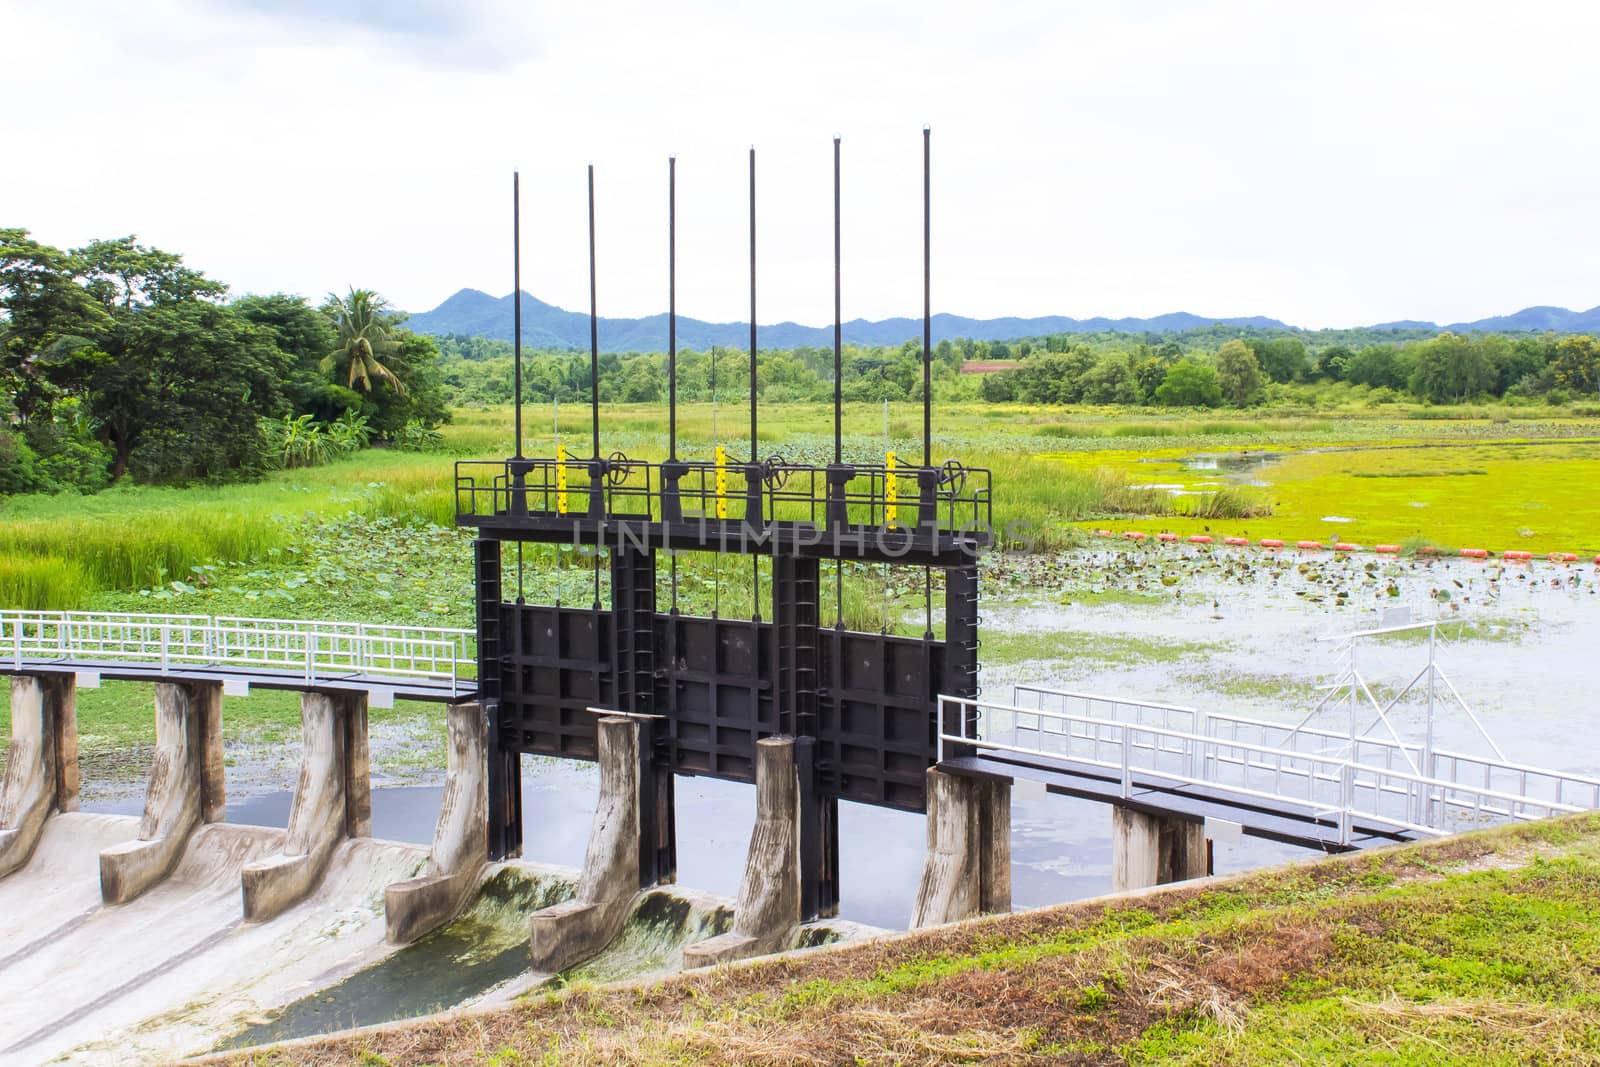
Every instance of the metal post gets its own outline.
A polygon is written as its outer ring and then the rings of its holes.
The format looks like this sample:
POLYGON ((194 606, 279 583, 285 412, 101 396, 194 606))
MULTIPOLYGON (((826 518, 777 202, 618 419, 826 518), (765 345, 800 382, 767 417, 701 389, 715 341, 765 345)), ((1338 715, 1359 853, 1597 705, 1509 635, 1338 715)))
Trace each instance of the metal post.
POLYGON ((1356 660, 1356 639, 1352 637, 1350 645, 1350 668, 1349 717, 1350 743, 1349 758, 1353 763, 1357 757, 1357 741, 1358 731, 1357 708, 1357 692, 1359 685, 1359 677, 1356 660))
POLYGON ((842 329, 841 306, 840 173, 840 138, 836 136, 834 140, 834 308, 835 314, 833 346, 834 352, 834 464, 842 464, 842 329))
POLYGON ((752 465, 758 463, 757 365, 758 337, 756 300, 757 296, 756 193, 756 169, 755 150, 753 146, 749 149, 749 197, 750 203, 749 222, 750 244, 750 339, 749 358, 750 428, 750 461, 752 465))
POLYGON ((676 401, 676 333, 675 290, 675 157, 669 157, 669 369, 669 459, 676 460, 676 426, 677 422, 676 401))
POLYGON ((600 451, 598 393, 598 358, 597 313, 595 210, 594 179, 594 166, 590 164, 587 171, 588 183, 589 271, 591 305, 590 322, 591 346, 591 387, 592 457, 598 460, 600 451))
POLYGON ((930 129, 924 126, 924 312, 923 347, 924 467, 931 468, 931 219, 931 168, 930 129))
POLYGON ((514 318, 514 390, 515 454, 518 459, 523 458, 522 412, 521 296, 522 290, 520 279, 520 174, 514 170, 513 200, 514 318))

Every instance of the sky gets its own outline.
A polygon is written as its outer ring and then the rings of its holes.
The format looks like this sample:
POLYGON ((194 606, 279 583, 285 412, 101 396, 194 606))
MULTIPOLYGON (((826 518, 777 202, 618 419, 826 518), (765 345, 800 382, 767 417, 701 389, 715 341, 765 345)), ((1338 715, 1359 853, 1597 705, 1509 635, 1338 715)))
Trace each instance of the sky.
POLYGON ((824 324, 832 319, 832 137, 842 137, 844 318, 921 314, 921 130, 932 128, 933 309, 972 316, 1268 315, 1309 328, 1400 320, 1465 321, 1541 303, 1584 309, 1600 303, 1600 138, 1593 136, 1600 4, 1544 2, 1052 2, 558 3, 509 0, 0 0, 8 104, 0 124, 0 220, 62 247, 131 233, 244 292, 323 293, 353 285, 377 290, 399 309, 428 310, 462 287, 511 291, 510 174, 522 171, 523 289, 577 311, 588 309, 585 165, 596 166, 600 313, 624 317, 666 310, 668 155, 678 157, 678 312, 710 320, 743 320, 748 312, 747 150, 758 149, 759 320, 824 324))

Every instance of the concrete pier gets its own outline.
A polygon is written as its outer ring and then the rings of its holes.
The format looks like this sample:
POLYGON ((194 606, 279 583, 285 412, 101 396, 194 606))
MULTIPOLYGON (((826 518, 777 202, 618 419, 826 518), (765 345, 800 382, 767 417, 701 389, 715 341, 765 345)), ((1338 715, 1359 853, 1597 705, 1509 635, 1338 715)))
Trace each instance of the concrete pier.
POLYGON ((100 852, 101 892, 105 904, 125 904, 168 876, 178 861, 191 834, 201 824, 221 821, 225 813, 221 719, 222 684, 157 682, 155 686, 156 747, 137 839, 100 852))
POLYGON ((447 711, 448 746, 446 783, 427 867, 420 877, 388 886, 385 890, 386 931, 389 944, 406 945, 445 925, 458 913, 487 865, 487 777, 486 746, 487 724, 483 705, 473 702, 451 705, 447 711))
POLYGON ((6 773, 0 785, 0 878, 27 863, 37 845, 50 814, 77 810, 79 782, 75 704, 75 677, 70 674, 14 675, 11 681, 11 734, 6 773))
POLYGON ((928 812, 926 858, 911 921, 913 929, 953 922, 988 913, 1011 911, 1011 871, 1010 826, 1011 782, 1006 779, 954 775, 931 767, 927 773, 928 812))
POLYGON ((347 838, 371 836, 369 760, 367 753, 367 697, 364 692, 303 692, 302 697, 303 750, 298 783, 292 803, 282 854, 242 868, 244 918, 251 922, 269 921, 306 897, 320 881, 337 846, 347 838))
POLYGON ((554 974, 598 954, 620 932, 641 891, 641 842, 643 783, 640 771, 648 752, 641 751, 641 720, 631 717, 607 716, 598 720, 598 753, 601 779, 600 794, 575 898, 542 910, 531 917, 530 950, 533 969, 554 974))
POLYGON ((1122 892, 1206 876, 1209 872, 1209 853, 1203 820, 1171 815, 1158 815, 1117 805, 1112 807, 1113 892, 1122 892))
POLYGON ((757 742, 756 786, 757 814, 737 901, 732 931, 684 948, 684 968, 702 967, 793 948, 802 918, 800 846, 801 798, 793 738, 768 737, 757 742))

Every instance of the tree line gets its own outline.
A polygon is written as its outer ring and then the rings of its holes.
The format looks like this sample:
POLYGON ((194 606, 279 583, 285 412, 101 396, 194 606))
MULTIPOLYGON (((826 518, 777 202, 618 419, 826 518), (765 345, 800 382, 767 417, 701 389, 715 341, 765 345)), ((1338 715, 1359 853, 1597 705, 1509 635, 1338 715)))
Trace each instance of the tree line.
MULTIPOLYGON (((1559 405, 1600 395, 1600 347, 1590 335, 1464 335, 1408 330, 1391 339, 1379 331, 1327 331, 1336 339, 1314 346, 1293 332, 1207 328, 1137 341, 1125 335, 1058 335, 1008 342, 941 340, 932 354, 935 399, 1005 402, 1246 408, 1344 382, 1373 400, 1412 400, 1444 404, 1490 399, 1559 405), (970 364, 981 364, 985 373, 960 373, 970 364)), ((454 403, 495 404, 511 401, 514 376, 510 342, 475 337, 439 337, 441 380, 454 403)), ((920 341, 910 340, 898 347, 843 346, 841 392, 847 402, 921 399, 920 341)), ((763 402, 828 400, 833 392, 833 355, 830 349, 798 348, 758 352, 759 395, 763 402)), ((731 400, 748 395, 748 354, 740 350, 679 351, 676 381, 680 400, 694 402, 717 397, 731 400)), ((590 356, 563 350, 524 352, 523 393, 524 402, 580 402, 589 399, 590 356)), ((606 353, 599 356, 601 402, 661 402, 668 396, 667 356, 657 353, 606 353)))
POLYGON ((1600 388, 1600 346, 1588 335, 1555 336, 1460 335, 1448 331, 1425 339, 1354 346, 1336 343, 1312 350, 1297 336, 1229 338, 1212 351, 1185 348, 1173 341, 1159 346, 1097 346, 1066 337, 1047 338, 1042 348, 1031 348, 1014 369, 984 378, 980 393, 988 400, 1042 403, 1105 403, 1208 407, 1250 407, 1265 402, 1274 395, 1292 395, 1292 386, 1344 382, 1393 399, 1409 398, 1430 403, 1459 403, 1488 399, 1559 404, 1596 396, 1600 388))
POLYGON ((399 328, 401 319, 376 294, 356 288, 314 307, 303 297, 282 294, 229 297, 228 286, 186 265, 181 255, 138 244, 134 236, 94 241, 81 248, 61 249, 36 241, 22 228, 0 228, 0 493, 99 489, 125 478, 157 484, 231 480, 377 442, 396 443, 449 417, 433 341, 399 328), (308 454, 304 447, 308 435, 324 442, 308 454))

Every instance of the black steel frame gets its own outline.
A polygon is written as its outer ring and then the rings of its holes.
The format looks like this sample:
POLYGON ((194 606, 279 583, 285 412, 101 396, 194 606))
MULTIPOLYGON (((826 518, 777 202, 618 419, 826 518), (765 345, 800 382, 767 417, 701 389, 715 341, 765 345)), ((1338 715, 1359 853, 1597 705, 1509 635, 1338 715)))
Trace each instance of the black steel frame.
MULTIPOLYGON (((669 454, 661 463, 600 454, 597 333, 591 328, 592 457, 524 457, 518 389, 516 457, 455 465, 456 522, 480 531, 474 543, 480 694, 489 707, 489 852, 495 860, 519 854, 523 838, 519 758, 525 753, 586 760, 597 758, 597 708, 637 716, 642 725, 641 883, 672 881, 676 867, 672 783, 677 773, 753 782, 757 741, 768 736, 794 736, 801 795, 802 904, 807 918, 836 914, 839 897, 838 801, 845 800, 914 812, 926 812, 926 771, 939 759, 938 695, 978 696, 978 555, 992 543, 990 472, 931 460, 927 135, 924 130, 924 452, 920 466, 843 463, 840 443, 839 142, 835 138, 835 462, 822 468, 773 458, 721 464, 680 458, 676 448, 675 161, 669 165, 669 454), (928 630, 919 639, 823 626, 822 560, 832 560, 841 597, 843 561, 927 568, 928 630), (658 550, 690 550, 770 558, 770 600, 749 619, 690 616, 656 604, 658 550), (503 592, 504 547, 523 543, 570 544, 604 549, 609 558, 610 603, 582 607, 523 603, 519 579, 515 601, 503 592), (932 634, 932 567, 945 573, 944 640, 932 634)), ((756 442, 755 155, 751 150, 751 441, 756 442)), ((589 169, 591 319, 596 319, 593 167, 589 169)))

